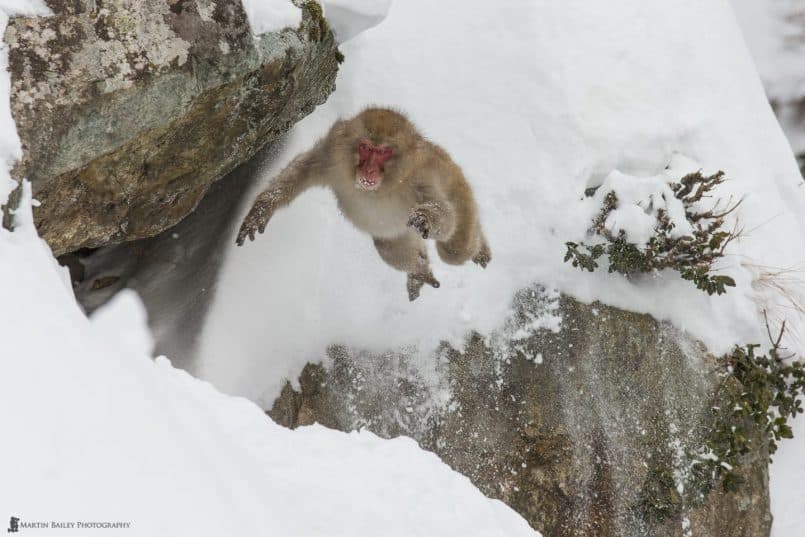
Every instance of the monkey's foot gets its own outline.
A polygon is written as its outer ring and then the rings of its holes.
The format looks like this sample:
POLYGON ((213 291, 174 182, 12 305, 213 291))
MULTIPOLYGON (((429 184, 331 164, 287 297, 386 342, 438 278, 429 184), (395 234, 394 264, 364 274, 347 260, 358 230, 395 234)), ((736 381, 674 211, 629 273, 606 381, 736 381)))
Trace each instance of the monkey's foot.
POLYGON ((412 301, 419 297, 421 288, 426 284, 430 285, 435 288, 440 288, 440 282, 436 280, 432 273, 429 272, 425 274, 408 274, 407 282, 407 286, 409 301, 412 301))
POLYGON ((243 221, 235 243, 239 246, 243 245, 247 236, 252 242, 255 238, 255 232, 263 233, 270 218, 271 212, 268 205, 258 201, 253 206, 243 221))
POLYGON ((476 255, 472 259, 473 262, 479 265, 483 268, 486 268, 488 264, 491 260, 491 252, 488 246, 484 244, 476 255))

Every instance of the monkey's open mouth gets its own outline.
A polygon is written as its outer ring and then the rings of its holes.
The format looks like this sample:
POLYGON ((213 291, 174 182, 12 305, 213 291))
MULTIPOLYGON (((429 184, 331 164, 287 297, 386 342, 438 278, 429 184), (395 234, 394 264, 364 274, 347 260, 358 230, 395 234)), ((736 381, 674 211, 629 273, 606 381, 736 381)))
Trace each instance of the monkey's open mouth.
POLYGON ((378 188, 381 182, 380 177, 367 177, 359 174, 357 178, 357 186, 364 190, 374 190, 378 188))

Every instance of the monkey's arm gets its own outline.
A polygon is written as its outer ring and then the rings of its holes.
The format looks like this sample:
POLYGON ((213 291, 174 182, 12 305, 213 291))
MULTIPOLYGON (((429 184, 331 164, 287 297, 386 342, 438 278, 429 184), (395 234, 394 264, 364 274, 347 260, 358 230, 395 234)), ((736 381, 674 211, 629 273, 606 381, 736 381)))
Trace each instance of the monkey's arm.
POLYGON ((296 157, 270 184, 264 191, 259 194, 241 226, 236 241, 239 246, 243 245, 247 237, 254 241, 256 231, 263 234, 269 220, 277 209, 287 206, 300 194, 320 181, 323 172, 321 164, 322 142, 319 142, 314 148, 296 157))
POLYGON ((441 168, 441 180, 436 183, 440 187, 419 189, 419 194, 422 201, 412 209, 407 225, 416 229, 422 237, 434 239, 437 244, 437 250, 444 261, 453 264, 462 264, 470 259, 485 268, 491 259, 491 253, 481 230, 478 211, 472 192, 461 171, 457 166, 452 165, 441 168))
POLYGON ((448 153, 439 147, 431 144, 431 157, 423 163, 417 174, 417 179, 413 181, 418 203, 412 210, 407 225, 414 228, 426 239, 432 239, 438 242, 448 241, 457 234, 461 234, 464 228, 475 226, 477 219, 477 211, 470 187, 466 180, 460 167, 453 162, 448 153))

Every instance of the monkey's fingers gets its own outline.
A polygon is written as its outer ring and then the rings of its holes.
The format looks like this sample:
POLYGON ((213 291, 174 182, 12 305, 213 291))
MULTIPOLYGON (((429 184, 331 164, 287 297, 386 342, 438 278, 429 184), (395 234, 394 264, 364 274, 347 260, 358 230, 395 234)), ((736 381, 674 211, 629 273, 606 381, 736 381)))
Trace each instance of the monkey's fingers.
POLYGON ((408 274, 407 281, 407 288, 409 297, 409 301, 412 301, 419 297, 421 289, 426 283, 434 288, 440 288, 440 283, 430 272, 426 274, 408 274))
POLYGON ((256 203, 247 215, 242 224, 237 237, 236 242, 239 247, 244 244, 246 237, 253 241, 257 232, 262 233, 265 231, 270 215, 266 208, 263 204, 256 203))
POLYGON ((237 236, 236 241, 237 246, 241 246, 244 244, 245 240, 245 236, 246 236, 243 228, 242 227, 237 236))
POLYGON ((439 288, 440 286, 440 282, 434 277, 432 273, 423 276, 423 281, 434 288, 439 288))
POLYGON ((427 239, 429 235, 430 226, 427 217, 423 214, 419 212, 414 212, 416 213, 412 214, 407 223, 407 227, 413 227, 419 231, 423 239, 427 239))
POLYGON ((255 228, 253 223, 247 218, 242 225, 237 236, 236 243, 238 246, 242 246, 244 244, 247 237, 253 241, 255 237, 255 228))
POLYGON ((236 243, 239 247, 243 245, 248 234, 248 225, 244 222, 241 226, 236 239, 236 243))
POLYGON ((480 265, 484 270, 487 266, 490 260, 491 260, 489 256, 482 254, 484 253, 480 253, 477 255, 472 259, 474 263, 480 265))

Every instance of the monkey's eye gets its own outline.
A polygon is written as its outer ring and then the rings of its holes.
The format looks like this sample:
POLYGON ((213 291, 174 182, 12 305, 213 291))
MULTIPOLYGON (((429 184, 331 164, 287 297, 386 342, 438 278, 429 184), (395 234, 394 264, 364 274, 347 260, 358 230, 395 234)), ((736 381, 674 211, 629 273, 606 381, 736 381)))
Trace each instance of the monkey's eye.
POLYGON ((363 141, 362 140, 359 144, 359 150, 366 152, 369 150, 369 147, 367 143, 363 141))
POLYGON ((393 152, 393 148, 389 147, 385 147, 382 151, 382 155, 385 157, 389 157, 391 156, 393 152))

